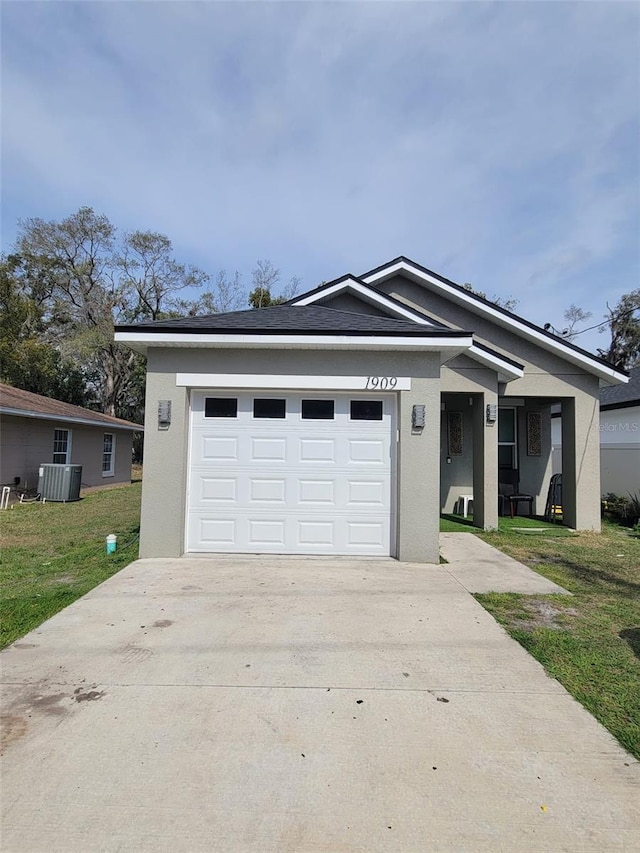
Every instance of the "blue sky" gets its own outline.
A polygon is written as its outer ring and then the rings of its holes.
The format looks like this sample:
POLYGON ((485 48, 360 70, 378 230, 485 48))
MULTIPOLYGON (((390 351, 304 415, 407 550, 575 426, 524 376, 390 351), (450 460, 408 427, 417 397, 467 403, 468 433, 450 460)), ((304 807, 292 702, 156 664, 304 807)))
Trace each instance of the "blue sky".
MULTIPOLYGON (((159 230, 172 238, 178 257, 212 272, 239 269, 247 281, 257 258, 270 258, 286 278, 301 275, 303 291, 347 272, 359 274, 402 253, 449 278, 492 294, 519 298, 518 312, 532 321, 562 326, 562 312, 572 302, 594 312, 594 323, 620 295, 640 285, 640 5, 614 2, 409 3, 203 2, 23 2, 3 2, 2 246, 10 249, 19 217, 62 218, 85 204, 108 216, 117 227, 159 230)), ((589 347, 604 346, 606 337, 590 333, 575 341, 589 347)))

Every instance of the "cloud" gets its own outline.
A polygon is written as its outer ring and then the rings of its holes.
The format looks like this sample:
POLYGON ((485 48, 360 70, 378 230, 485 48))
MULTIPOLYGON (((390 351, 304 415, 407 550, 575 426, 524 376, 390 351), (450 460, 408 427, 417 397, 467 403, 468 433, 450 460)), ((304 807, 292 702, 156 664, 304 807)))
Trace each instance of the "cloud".
POLYGON ((639 122, 638 54, 639 10, 631 4, 269 3, 90 3, 9 4, 5 8, 3 63, 5 227, 19 215, 62 216, 86 202, 123 227, 150 227, 168 233, 183 256, 212 270, 222 266, 248 271, 258 257, 270 257, 288 275, 299 273, 308 287, 348 271, 361 272, 402 252, 457 281, 469 281, 487 293, 519 296, 521 312, 537 322, 556 321, 570 301, 600 313, 605 300, 631 288, 639 275, 639 166, 633 138, 639 122))

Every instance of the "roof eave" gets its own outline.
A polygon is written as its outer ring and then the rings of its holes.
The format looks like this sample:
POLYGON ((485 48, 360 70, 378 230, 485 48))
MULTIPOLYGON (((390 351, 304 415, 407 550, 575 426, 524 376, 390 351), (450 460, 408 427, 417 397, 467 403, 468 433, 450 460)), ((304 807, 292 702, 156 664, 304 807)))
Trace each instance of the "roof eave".
POLYGON ((135 432, 143 432, 145 428, 141 425, 129 424, 125 422, 121 423, 115 423, 107 421, 93 420, 76 416, 70 416, 59 414, 35 412, 14 407, 0 406, 0 415, 5 415, 22 417, 59 422, 74 423, 100 428, 107 428, 135 432))
POLYGON ((427 336, 420 334, 388 335, 284 334, 211 334, 180 332, 116 332, 115 340, 144 353, 149 348, 193 348, 278 349, 304 350, 315 349, 384 351, 389 350, 442 352, 447 360, 468 350, 473 344, 472 334, 464 332, 427 336))
POLYGON ((489 317, 500 326, 512 330, 516 329, 518 334, 593 374, 610 384, 626 384, 629 380, 629 375, 586 351, 559 339, 520 317, 477 295, 402 256, 359 277, 364 282, 370 286, 375 286, 402 272, 420 285, 430 284, 436 288, 447 293, 449 299, 475 313, 489 317))

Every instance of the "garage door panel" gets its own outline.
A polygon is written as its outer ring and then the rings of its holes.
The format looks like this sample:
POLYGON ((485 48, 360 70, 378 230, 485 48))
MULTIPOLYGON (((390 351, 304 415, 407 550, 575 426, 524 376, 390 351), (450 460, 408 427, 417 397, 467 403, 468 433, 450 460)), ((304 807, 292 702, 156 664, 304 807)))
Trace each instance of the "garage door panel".
POLYGON ((285 547, 285 520, 273 518, 249 518, 248 523, 248 545, 254 547, 265 547, 273 548, 274 546, 281 547, 285 547))
POLYGON ((296 544, 300 546, 327 546, 332 547, 335 542, 335 525, 333 521, 303 521, 297 520, 297 533, 296 544))
MULTIPOLYGON (((307 393, 238 393, 236 417, 205 417, 204 398, 228 395, 214 392, 193 392, 188 512, 187 550, 197 552, 232 552, 389 555, 390 551, 391 497, 391 429, 394 398, 384 398, 384 420, 351 420, 351 400, 354 395, 333 395, 334 419, 302 418, 302 400, 315 397, 307 393), (253 397, 286 399, 286 418, 254 418, 253 397)), ((208 406, 209 413, 224 411, 225 407, 217 401, 208 406)))
POLYGON ((389 488, 389 484, 388 480, 376 479, 368 479, 366 480, 349 480, 347 483, 347 492, 346 503, 348 507, 369 506, 375 506, 382 509, 385 505, 385 496, 389 488))
POLYGON ((259 502, 276 503, 286 503, 286 483, 285 479, 277 479, 249 478, 250 492, 250 501, 253 503, 259 502))
POLYGON ((365 545, 371 547, 381 547, 384 542, 384 537, 383 522, 379 522, 371 521, 367 522, 347 521, 347 542, 350 547, 356 547, 365 545))
POLYGON ((237 462, 239 457, 238 454, 238 439, 235 437, 224 437, 204 434, 198 437, 201 445, 200 454, 200 458, 205 462, 228 461, 237 462))
POLYGON ((237 482, 236 478, 220 478, 203 475, 196 480, 200 486, 200 497, 203 502, 230 502, 235 503, 237 499, 237 482))
POLYGON ((197 537, 200 543, 205 546, 209 545, 215 547, 223 546, 225 548, 234 544, 237 538, 236 533, 236 522, 230 518, 223 518, 199 517, 195 519, 197 532, 197 537))
POLYGON ((335 507, 335 481, 332 479, 308 479, 306 478, 297 480, 298 490, 298 502, 301 504, 329 504, 335 507))
POLYGON ((336 462, 336 442, 334 438, 303 438, 299 439, 299 450, 298 459, 302 464, 313 463, 332 464, 336 462))
POLYGON ((373 463, 384 464, 388 458, 388 443, 381 439, 369 439, 365 440, 357 439, 348 439, 349 462, 357 464, 365 463, 368 464, 373 463))
POLYGON ((276 461, 287 462, 287 443, 286 438, 282 437, 274 438, 251 438, 251 461, 259 462, 266 461, 276 461))

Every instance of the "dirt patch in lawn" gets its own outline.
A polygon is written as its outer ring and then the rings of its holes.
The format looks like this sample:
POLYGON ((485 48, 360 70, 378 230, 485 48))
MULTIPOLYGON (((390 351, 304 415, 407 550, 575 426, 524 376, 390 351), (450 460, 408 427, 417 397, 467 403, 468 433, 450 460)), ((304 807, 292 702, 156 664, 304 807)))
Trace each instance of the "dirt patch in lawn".
POLYGON ((578 616, 578 612, 575 608, 564 607, 542 600, 537 599, 530 601, 523 605, 523 609, 531 616, 527 618, 518 618, 514 620, 513 627, 524 630, 531 631, 537 628, 547 628, 553 630, 566 630, 570 621, 570 617, 578 616))

